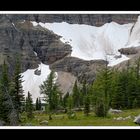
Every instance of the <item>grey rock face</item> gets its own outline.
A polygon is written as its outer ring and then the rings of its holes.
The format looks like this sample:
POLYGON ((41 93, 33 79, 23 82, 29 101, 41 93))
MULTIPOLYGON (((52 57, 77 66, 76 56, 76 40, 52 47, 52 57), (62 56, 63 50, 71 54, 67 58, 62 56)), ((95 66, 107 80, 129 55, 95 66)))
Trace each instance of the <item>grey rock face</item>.
POLYGON ((65 57, 64 59, 57 61, 51 65, 50 64, 50 68, 55 70, 56 71, 62 71, 71 73, 78 78, 79 81, 82 81, 85 77, 87 80, 87 82, 92 83, 95 79, 96 74, 97 70, 98 70, 104 67, 107 62, 103 60, 97 60, 87 61, 74 57, 65 57))
MULTIPOLYGON (((137 20, 138 15, 125 15, 101 14, 103 15, 95 14, 46 14, 48 15, 42 14, 43 15, 35 14, 21 14, 23 15, 15 14, 17 15, 11 14, 4 15, 0 15, 0 68, 4 61, 5 60, 9 67, 11 73, 14 69, 15 65, 16 55, 18 54, 20 57, 22 68, 22 72, 28 69, 33 69, 37 68, 40 62, 50 65, 50 68, 58 72, 62 72, 61 75, 65 76, 66 75, 73 75, 70 86, 72 85, 77 77, 80 82, 85 78, 87 79, 87 82, 92 83, 95 79, 97 70, 101 69, 107 62, 103 60, 86 61, 84 60, 73 57, 70 57, 72 49, 70 45, 62 43, 59 36, 50 31, 39 26, 34 27, 30 21, 43 22, 62 22, 64 21, 70 23, 76 24, 76 23, 80 24, 84 24, 100 26, 104 24, 109 22, 114 21, 121 24, 133 22, 137 20), (68 74, 62 73, 64 72, 68 74)), ((35 74, 40 74, 37 70, 35 74)), ((61 81, 64 79, 62 78, 59 80, 61 81)))
POLYGON ((34 72, 35 75, 41 75, 41 70, 36 69, 34 72))
POLYGON ((138 53, 137 49, 133 47, 129 48, 122 48, 118 50, 121 54, 129 55, 138 53))
POLYGON ((10 68, 10 72, 12 72, 13 71, 16 58, 17 53, 18 54, 20 58, 22 66, 22 71, 29 69, 37 68, 39 63, 42 62, 46 64, 50 64, 58 60, 71 53, 71 46, 67 45, 63 43, 58 39, 61 38, 50 31, 43 28, 39 26, 37 27, 33 27, 32 23, 28 21, 23 22, 19 21, 14 23, 5 16, 3 15, 0 19, 0 64, 1 66, 5 60, 6 62, 10 68), (34 52, 36 52, 38 56, 36 56, 34 52))
POLYGON ((116 22, 120 24, 129 23, 135 22, 137 20, 138 14, 32 14, 14 15, 10 14, 10 15, 7 14, 6 16, 12 21, 20 21, 24 19, 25 20, 27 20, 39 22, 67 22, 73 24, 84 24, 100 26, 106 23, 112 22, 112 21, 116 22))

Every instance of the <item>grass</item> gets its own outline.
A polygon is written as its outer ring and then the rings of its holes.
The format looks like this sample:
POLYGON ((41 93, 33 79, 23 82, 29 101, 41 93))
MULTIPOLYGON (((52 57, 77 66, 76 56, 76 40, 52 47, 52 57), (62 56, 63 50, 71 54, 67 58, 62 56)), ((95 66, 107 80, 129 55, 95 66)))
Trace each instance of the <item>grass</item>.
POLYGON ((130 110, 123 110, 123 112, 119 114, 110 114, 106 117, 96 117, 94 113, 92 112, 87 116, 84 115, 83 112, 76 112, 76 118, 74 119, 68 119, 68 118, 67 114, 54 114, 52 117, 54 118, 51 120, 49 120, 47 114, 35 114, 35 117, 31 120, 30 120, 25 117, 25 113, 24 116, 23 114, 24 118, 22 125, 25 125, 29 123, 34 126, 41 126, 40 123, 40 122, 44 120, 48 120, 49 121, 48 126, 139 126, 133 122, 135 116, 139 115, 140 113, 140 109, 132 109, 130 110), (129 117, 127 116, 131 116, 131 119, 123 120, 116 120, 113 118, 124 117, 129 117))

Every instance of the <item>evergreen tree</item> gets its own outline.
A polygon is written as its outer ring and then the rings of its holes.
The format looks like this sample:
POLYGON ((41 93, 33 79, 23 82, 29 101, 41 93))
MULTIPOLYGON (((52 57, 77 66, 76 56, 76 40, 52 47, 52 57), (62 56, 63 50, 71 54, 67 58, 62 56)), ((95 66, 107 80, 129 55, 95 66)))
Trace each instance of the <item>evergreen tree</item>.
MULTIPOLYGON (((93 101, 94 100, 96 106, 98 106, 94 108, 99 109, 101 108, 99 108, 100 106, 100 101, 97 102, 97 100, 101 100, 104 107, 104 109, 99 111, 105 111, 100 113, 104 115, 103 116, 104 118, 107 114, 107 112, 109 108, 110 98, 111 91, 111 87, 112 71, 108 68, 107 63, 104 68, 100 71, 99 72, 97 75, 95 82, 93 84, 93 92, 95 93, 93 93, 95 97, 94 97, 93 101), (99 102, 99 106, 98 104, 99 102)), ((95 113, 98 112, 97 110, 95 113)), ((98 115, 97 113, 96 115, 98 115)))
POLYGON ((135 108, 139 107, 138 106, 138 103, 136 97, 133 102, 133 103, 132 107, 135 108))
POLYGON ((68 98, 67 103, 68 112, 67 113, 69 119, 73 118, 71 115, 74 113, 72 109, 73 109, 74 106, 73 97, 71 94, 68 98))
POLYGON ((80 95, 77 83, 77 80, 76 80, 74 85, 72 94, 73 98, 74 107, 79 107, 80 105, 80 97, 79 93, 80 95))
POLYGON ((103 98, 102 100, 101 98, 99 99, 99 97, 96 101, 95 112, 96 116, 101 117, 106 117, 107 113, 106 106, 105 108, 106 105, 103 98))
POLYGON ((37 97, 36 102, 36 110, 39 110, 39 101, 37 97))
POLYGON ((28 96, 26 98, 26 109, 27 117, 31 119, 33 118, 33 103, 32 98, 30 92, 28 92, 28 96))
POLYGON ((9 115, 10 111, 10 106, 8 100, 9 102, 8 94, 9 96, 9 83, 8 72, 8 68, 6 62, 5 64, 5 60, 4 63, 2 67, 2 73, 0 81, 0 120, 1 120, 9 124, 10 122, 8 115, 9 115))
POLYGON ((79 98, 80 106, 83 106, 84 105, 84 101, 85 97, 88 93, 88 91, 89 93, 88 88, 85 76, 83 76, 84 78, 83 77, 82 87, 79 93, 79 98))
POLYGON ((60 95, 59 97, 60 92, 57 85, 56 86, 55 79, 55 74, 52 70, 48 77, 43 83, 40 87, 40 90, 41 94, 44 94, 44 102, 45 100, 47 105, 48 103, 48 108, 47 108, 49 113, 49 117, 51 120, 51 116, 52 112, 56 111, 57 107, 58 107, 58 103, 60 98, 59 99, 60 95))
POLYGON ((18 119, 20 122, 20 114, 22 111, 23 110, 24 98, 22 83, 23 82, 22 80, 23 76, 21 74, 21 67, 20 62, 17 56, 16 62, 15 69, 13 77, 11 84, 11 88, 10 86, 11 92, 10 90, 11 94, 11 95, 13 98, 14 105, 16 110, 17 110, 18 119))
POLYGON ((62 103, 63 108, 64 106, 65 112, 66 114, 67 110, 67 104, 69 95, 68 91, 64 97, 63 96, 62 103))
POLYGON ((41 110, 41 99, 39 97, 38 105, 38 109, 41 110))
POLYGON ((88 95, 85 96, 84 105, 84 113, 87 117, 89 115, 90 109, 90 100, 88 95))

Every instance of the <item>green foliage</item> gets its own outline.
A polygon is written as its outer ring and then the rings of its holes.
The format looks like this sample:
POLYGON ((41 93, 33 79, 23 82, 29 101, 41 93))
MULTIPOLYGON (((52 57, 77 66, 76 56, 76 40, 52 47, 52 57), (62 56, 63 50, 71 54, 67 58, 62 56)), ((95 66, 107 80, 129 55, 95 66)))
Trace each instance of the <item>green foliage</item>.
POLYGON ((26 98, 26 109, 27 117, 31 119, 33 118, 33 103, 32 98, 30 92, 28 92, 28 96, 26 98))
POLYGON ((41 103, 42 105, 41 100, 39 97, 38 106, 38 110, 41 110, 41 103))
POLYGON ((17 56, 16 63, 14 72, 14 76, 13 74, 12 80, 10 84, 10 92, 13 99, 14 104, 15 108, 17 111, 17 113, 19 121, 20 121, 20 114, 23 110, 23 108, 25 100, 23 92, 22 82, 23 82, 22 80, 23 76, 21 74, 21 67, 20 62, 18 57, 17 56))
POLYGON ((71 111, 73 109, 74 105, 73 101, 73 97, 71 95, 68 97, 67 106, 69 111, 71 111))
POLYGON ((77 84, 77 80, 76 80, 74 85, 72 95, 73 97, 73 101, 74 107, 79 107, 80 105, 80 96, 79 92, 80 94, 79 89, 77 84))
POLYGON ((101 117, 106 117, 107 115, 108 110, 108 106, 104 101, 104 99, 97 99, 96 102, 95 108, 95 112, 96 116, 101 117))
POLYGON ((135 108, 139 107, 138 106, 138 102, 136 98, 135 98, 133 102, 133 103, 132 107, 135 108))
POLYGON ((8 116, 10 112, 9 97, 8 99, 9 89, 9 83, 8 72, 8 68, 6 63, 4 62, 3 66, 2 67, 2 75, 0 81, 0 120, 1 120, 7 123, 10 123, 9 117, 8 116))
POLYGON ((37 97, 36 102, 36 110, 39 110, 39 101, 37 97))
POLYGON ((89 115, 90 109, 90 100, 88 95, 85 96, 84 105, 84 113, 87 117, 89 115))
POLYGON ((48 111, 51 112, 55 112, 57 109, 59 104, 60 98, 60 94, 61 94, 58 88, 58 87, 55 82, 55 77, 56 77, 54 72, 52 70, 51 72, 47 79, 43 83, 40 87, 40 90, 41 94, 44 94, 44 102, 45 100, 47 105, 48 103, 48 111))
POLYGON ((104 117, 108 114, 106 113, 109 107, 109 105, 111 98, 110 99, 111 95, 111 90, 112 92, 111 88, 112 90, 111 86, 112 72, 108 67, 106 63, 105 69, 104 67, 100 72, 99 70, 99 72, 94 83, 93 84, 93 97, 94 95, 93 102, 95 103, 93 103, 95 106, 95 112, 97 116, 102 117, 100 116, 104 117))

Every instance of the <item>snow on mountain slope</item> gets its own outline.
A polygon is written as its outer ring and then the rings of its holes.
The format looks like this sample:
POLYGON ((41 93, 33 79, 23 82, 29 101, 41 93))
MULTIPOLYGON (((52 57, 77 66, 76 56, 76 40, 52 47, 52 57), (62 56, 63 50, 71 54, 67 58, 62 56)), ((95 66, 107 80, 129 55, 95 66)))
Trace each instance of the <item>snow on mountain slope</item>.
POLYGON ((43 97, 43 95, 40 95, 40 91, 39 87, 43 82, 44 81, 45 81, 47 77, 50 73, 51 72, 48 65, 46 65, 42 63, 41 63, 37 69, 40 70, 41 70, 41 74, 39 75, 35 75, 34 72, 36 69, 29 69, 23 73, 22 72, 23 80, 24 82, 22 84, 25 96, 27 96, 28 91, 32 94, 33 102, 37 101, 36 100, 36 98, 41 97, 43 97))
POLYGON ((130 36, 127 46, 128 47, 136 47, 140 46, 140 17, 139 15, 137 22, 134 24, 133 29, 130 36))
MULTIPOLYGON (((42 27, 46 28, 61 36, 62 36, 61 41, 69 44, 73 47, 71 56, 77 57, 85 60, 104 59, 108 58, 109 64, 111 66, 115 65, 125 60, 130 59, 122 54, 122 57, 117 59, 113 57, 116 55, 119 55, 118 49, 123 48, 125 48, 129 37, 131 27, 132 29, 133 24, 127 24, 121 25, 114 22, 104 24, 103 26, 99 27, 92 26, 88 25, 70 24, 63 22, 61 23, 39 23, 42 27)), ((39 25, 35 22, 32 22, 34 26, 35 26, 39 25)))

